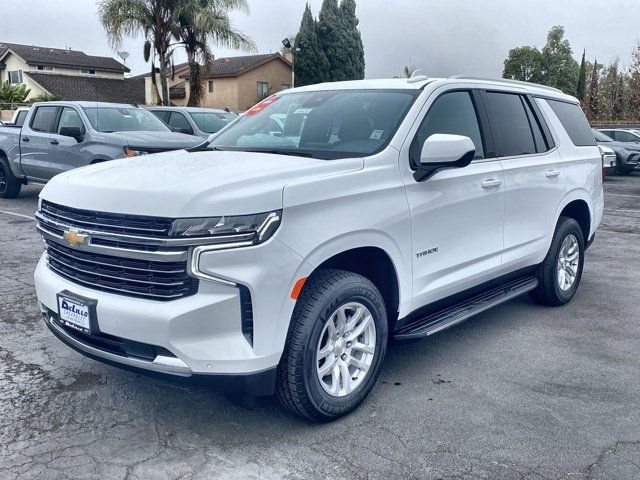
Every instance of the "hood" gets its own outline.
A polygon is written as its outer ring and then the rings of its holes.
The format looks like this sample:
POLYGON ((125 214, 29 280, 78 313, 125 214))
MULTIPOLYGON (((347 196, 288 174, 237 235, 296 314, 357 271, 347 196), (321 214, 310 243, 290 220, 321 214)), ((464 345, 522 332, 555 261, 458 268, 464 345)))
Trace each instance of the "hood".
POLYGON ((153 152, 169 150, 176 150, 193 147, 202 143, 202 138, 177 132, 153 131, 122 131, 124 132, 100 133, 95 137, 102 136, 105 140, 112 139, 116 142, 120 142, 124 141, 126 145, 135 149, 146 150, 153 152))
POLYGON ((257 153, 222 151, 191 152, 177 151, 145 156, 115 160, 68 171, 56 176, 45 186, 40 195, 43 199, 74 208, 107 212, 168 217, 186 217, 253 214, 282 208, 283 187, 292 181, 299 182, 309 177, 336 175, 360 169, 364 166, 363 159, 322 160, 299 157, 257 153))
POLYGON ((640 144, 628 142, 611 141, 609 142, 597 142, 597 144, 602 146, 606 146, 612 149, 616 152, 620 150, 626 150, 630 152, 640 152, 640 144))

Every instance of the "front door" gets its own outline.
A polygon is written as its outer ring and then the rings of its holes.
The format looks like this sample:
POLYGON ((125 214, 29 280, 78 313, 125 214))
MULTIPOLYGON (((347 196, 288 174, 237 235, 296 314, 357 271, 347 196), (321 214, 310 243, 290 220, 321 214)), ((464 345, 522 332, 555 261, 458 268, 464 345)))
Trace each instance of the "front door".
POLYGON ((501 267, 505 197, 505 183, 501 163, 493 156, 491 139, 484 132, 479 121, 479 108, 477 95, 469 90, 456 90, 442 92, 431 104, 412 141, 409 156, 413 166, 417 165, 422 147, 428 137, 437 133, 464 135, 470 138, 476 147, 475 160, 465 168, 440 171, 425 181, 416 182, 411 174, 404 176, 412 223, 414 310, 439 299, 478 285, 498 275, 501 267))
POLYGON ((84 135, 86 132, 86 128, 78 112, 73 107, 63 107, 54 131, 51 136, 51 146, 49 152, 51 164, 51 168, 49 174, 49 178, 65 171, 87 165, 91 159, 82 154, 85 148, 84 135), (75 127, 80 129, 81 136, 76 138, 60 134, 68 127, 75 127))

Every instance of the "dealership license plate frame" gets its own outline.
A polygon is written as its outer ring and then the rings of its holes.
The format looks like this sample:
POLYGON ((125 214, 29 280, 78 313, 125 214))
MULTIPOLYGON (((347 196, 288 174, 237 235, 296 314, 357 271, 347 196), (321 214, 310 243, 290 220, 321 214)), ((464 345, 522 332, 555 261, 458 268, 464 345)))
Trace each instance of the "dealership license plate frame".
POLYGON ((97 300, 85 297, 66 290, 56 294, 57 299, 58 321, 62 326, 73 329, 82 333, 90 335, 99 333, 97 314, 97 300), (64 300, 68 304, 77 307, 78 312, 87 311, 87 320, 85 321, 74 319, 70 313, 64 312, 62 306, 64 300))

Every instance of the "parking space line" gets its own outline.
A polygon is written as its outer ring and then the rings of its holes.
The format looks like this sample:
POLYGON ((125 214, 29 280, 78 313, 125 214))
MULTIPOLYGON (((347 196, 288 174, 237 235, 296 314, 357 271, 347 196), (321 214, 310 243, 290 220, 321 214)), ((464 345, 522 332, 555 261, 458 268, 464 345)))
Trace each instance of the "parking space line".
POLYGON ((13 212, 6 211, 0 210, 0 213, 4 213, 5 214, 19 217, 31 220, 35 222, 35 218, 31 216, 26 215, 13 212))
POLYGON ((640 198, 640 195, 635 195, 621 194, 604 192, 605 195, 616 196, 623 197, 640 198))

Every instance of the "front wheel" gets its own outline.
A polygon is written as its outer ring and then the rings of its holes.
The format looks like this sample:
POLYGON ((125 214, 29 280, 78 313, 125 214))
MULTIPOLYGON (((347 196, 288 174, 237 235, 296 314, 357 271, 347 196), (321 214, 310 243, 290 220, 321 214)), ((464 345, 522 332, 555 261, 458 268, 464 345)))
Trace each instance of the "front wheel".
POLYGON ((363 276, 350 272, 338 270, 322 270, 308 279, 295 307, 284 353, 278 368, 276 395, 281 404, 294 413, 305 418, 317 421, 330 421, 344 415, 358 407, 372 389, 377 379, 386 351, 388 331, 386 310, 383 298, 373 283, 363 276))
POLYGON ((545 259, 539 267, 537 272, 538 282, 538 287, 529 294, 534 301, 545 305, 558 306, 568 303, 574 296, 580 283, 584 261, 585 242, 581 227, 575 219, 566 217, 560 217, 554 235, 551 246, 545 259))
POLYGON ((22 184, 13 174, 5 158, 0 158, 0 198, 15 198, 20 192, 22 184))

